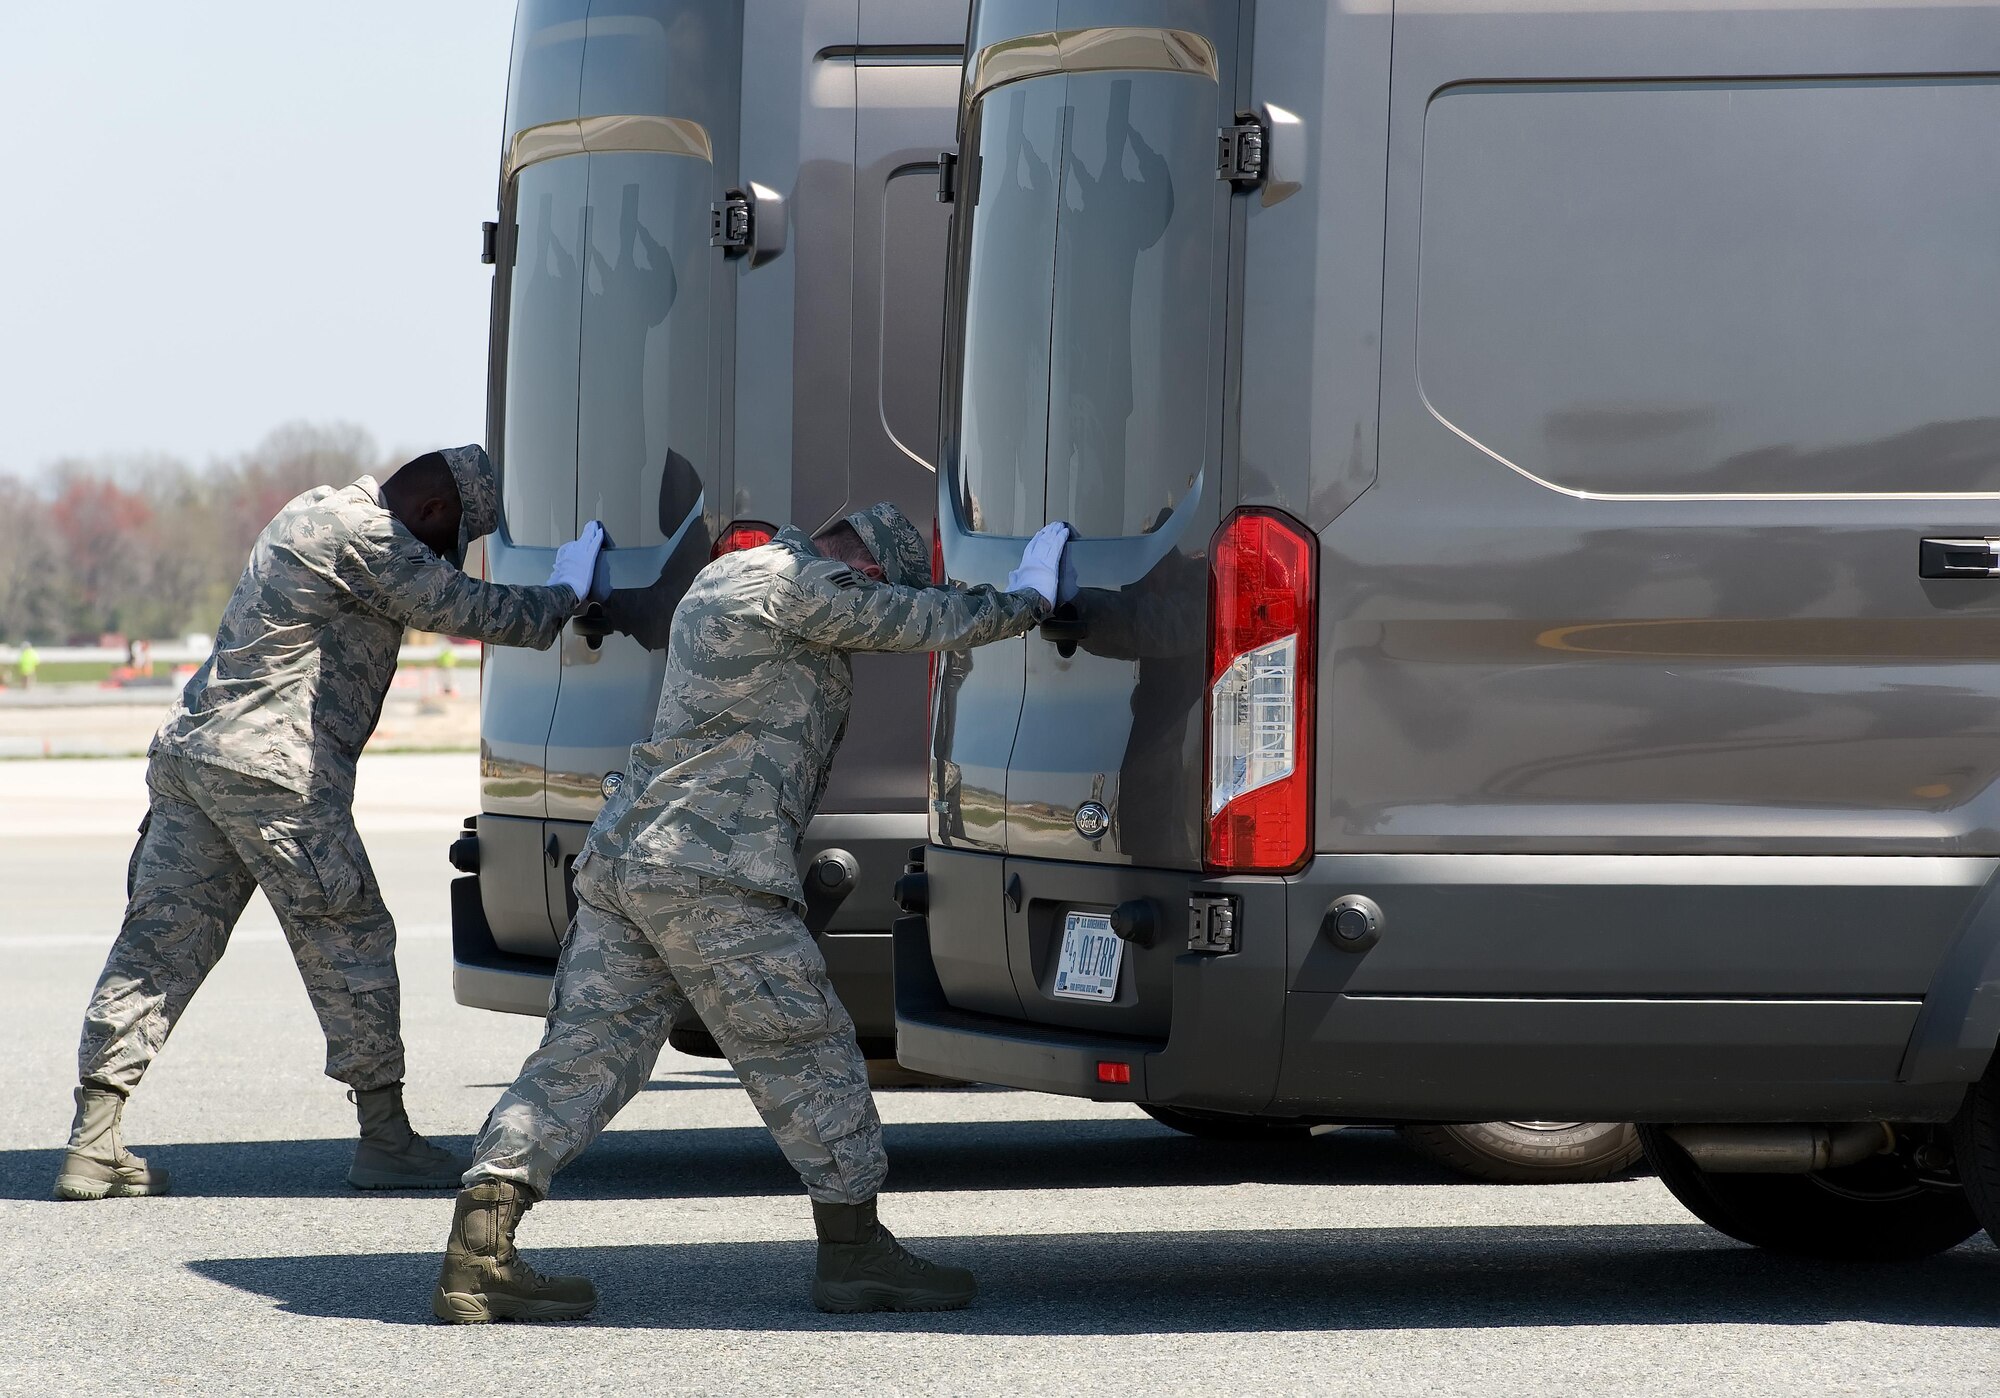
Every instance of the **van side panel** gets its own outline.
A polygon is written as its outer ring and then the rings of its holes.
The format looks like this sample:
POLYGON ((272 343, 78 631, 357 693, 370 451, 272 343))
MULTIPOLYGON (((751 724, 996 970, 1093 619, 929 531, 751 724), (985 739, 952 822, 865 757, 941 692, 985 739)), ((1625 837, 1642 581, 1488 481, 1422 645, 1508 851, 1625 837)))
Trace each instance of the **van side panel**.
POLYGON ((1230 503, 1276 507, 1320 529, 1356 500, 1375 478, 1380 360, 1382 241, 1391 26, 1390 8, 1366 0, 1260 0, 1255 9, 1249 102, 1293 116, 1297 123, 1272 122, 1270 159, 1276 169, 1296 168, 1304 175, 1297 192, 1262 191, 1247 198, 1236 345, 1239 351, 1241 410, 1235 417, 1240 465, 1225 493, 1230 503))
POLYGON ((1682 6, 1467 16, 1457 5, 1398 7, 1390 158, 1379 481, 1323 533, 1322 850, 1965 855, 2000 853, 2000 588, 1917 577, 1918 540, 1928 535, 2000 533, 2000 465, 1961 391, 1888 373, 1900 355, 1919 377, 2000 376, 2000 268, 1963 245, 2000 215, 2000 173, 1986 153, 2000 90, 1945 75, 2000 66, 2000 27, 1991 8, 1713 6, 1712 21, 1682 6), (1509 170, 1523 187, 1573 201, 1583 222, 1672 199, 1693 246, 1600 238, 1569 272, 1599 295, 1572 305, 1523 300, 1553 277, 1508 275, 1537 264, 1524 207, 1494 207, 1509 170), (1867 262, 1875 211, 1910 232, 1913 267, 1867 262), (1754 331, 1776 347, 1720 380, 1705 361, 1754 331), (1975 310, 1953 314, 1945 364, 1931 374, 1933 303, 1956 296, 1975 310), (1736 182, 1758 171, 1789 181, 1781 197, 1736 182), (1727 237, 1734 211, 1753 203, 1763 223, 1727 237), (1475 174, 1485 198, 1462 199, 1451 183, 1475 174), (1589 339, 1613 321, 1627 333, 1598 346, 1589 339), (1495 384, 1519 398, 1501 423, 1495 384), (1885 278, 1909 294, 1873 295, 1885 278))
MULTIPOLYGON (((852 223, 853 261, 851 314, 845 318, 846 350, 838 356, 848 375, 845 496, 814 507, 818 513, 848 513, 881 500, 894 501, 928 539, 935 511, 939 368, 943 347, 944 268, 950 207, 937 201, 937 152, 950 146, 959 73, 956 63, 907 61, 892 53, 862 53, 852 63, 857 104, 852 223)), ((854 715, 820 805, 827 812, 905 812, 914 818, 908 843, 921 843, 928 661, 927 655, 859 655, 854 658, 854 715)), ((870 926, 885 930, 894 911, 885 906, 870 926)))
POLYGON ((859 41, 862 46, 889 48, 905 51, 930 50, 926 57, 938 57, 943 50, 957 50, 966 37, 968 0, 860 0, 859 41))
MULTIPOLYGON (((1892 1084, 1920 1002, 2000 853, 2000 588, 1918 578, 1921 537, 1999 533, 2000 266, 1980 248, 2000 214, 2000 173, 1985 153, 2000 113, 2000 88, 1973 74, 2000 66, 1994 7, 1590 6, 1502 13, 1418 0, 1397 7, 1388 147, 1380 459, 1375 484, 1323 527, 1319 835, 1326 894, 1367 893, 1386 914, 1380 944, 1358 955, 1334 947, 1306 908, 1290 927, 1294 976, 1287 1091, 1330 1091, 1328 1068, 1373 1033, 1439 1035, 1438 1060, 1505 1062, 1527 1082, 1601 1070, 1502 1053, 1509 1034, 1589 1054, 1584 1001, 1646 1000, 1630 1023, 1662 1061, 1607 1057, 1631 1087, 1673 1076, 1672 1036, 1727 1052, 1688 1073, 1729 1072, 1783 1100, 1812 1074, 1757 1038, 1756 1004, 1781 1003, 1799 1044, 1822 1044, 1835 1077, 1892 1084), (1804 887, 1779 857, 1830 857, 1804 887), (1716 1014, 1657 1003, 1657 997, 1715 998, 1716 1014)), ((1573 1114, 1670 1112, 1671 1102, 1617 1104, 1568 1094, 1573 1114)), ((1342 479, 1344 463, 1322 457, 1316 479, 1342 479)))

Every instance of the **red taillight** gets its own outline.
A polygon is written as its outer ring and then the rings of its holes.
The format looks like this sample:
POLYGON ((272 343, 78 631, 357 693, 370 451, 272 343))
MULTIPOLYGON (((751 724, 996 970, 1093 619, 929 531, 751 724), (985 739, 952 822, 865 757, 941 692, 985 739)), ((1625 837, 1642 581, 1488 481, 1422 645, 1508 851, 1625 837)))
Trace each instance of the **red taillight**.
POLYGON ((761 546, 770 543, 775 536, 775 527, 759 521, 749 520, 738 520, 729 525, 715 543, 711 551, 711 560, 731 553, 761 546))
POLYGON ((1218 872, 1277 873, 1294 871, 1305 863, 1312 849, 1312 746, 1315 562, 1314 538, 1296 521, 1277 511, 1245 508, 1232 515, 1217 532, 1211 545, 1209 686, 1207 703, 1208 783, 1206 867, 1218 872))
POLYGON ((1131 1069, 1129 1064, 1115 1061, 1099 1061, 1096 1065, 1097 1080, 1102 1083, 1126 1085, 1131 1082, 1131 1069))

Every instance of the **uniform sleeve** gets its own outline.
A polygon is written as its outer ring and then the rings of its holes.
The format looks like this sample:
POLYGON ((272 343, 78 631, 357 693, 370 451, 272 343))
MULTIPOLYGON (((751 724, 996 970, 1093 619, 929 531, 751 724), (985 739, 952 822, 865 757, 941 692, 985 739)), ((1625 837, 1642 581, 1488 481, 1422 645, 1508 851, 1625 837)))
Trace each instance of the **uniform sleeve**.
POLYGON ((363 537, 341 559, 342 581, 359 602, 407 627, 490 643, 546 649, 577 609, 577 597, 568 587, 524 586, 491 583, 471 578, 413 538, 394 531, 385 538, 363 537))
POLYGON ((1026 632, 1049 614, 1049 604, 1034 591, 1001 592, 989 586, 912 588, 870 581, 848 568, 830 560, 805 566, 794 576, 775 578, 765 603, 769 619, 778 630, 814 644, 850 651, 919 652, 967 649, 1026 632))

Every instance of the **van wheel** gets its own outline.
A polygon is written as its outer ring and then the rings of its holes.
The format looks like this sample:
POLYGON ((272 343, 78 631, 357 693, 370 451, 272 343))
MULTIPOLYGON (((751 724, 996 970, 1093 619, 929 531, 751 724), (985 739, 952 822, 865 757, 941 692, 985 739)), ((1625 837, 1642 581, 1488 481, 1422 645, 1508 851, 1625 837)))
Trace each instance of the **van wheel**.
POLYGON ((1141 1103, 1141 1110, 1158 1122, 1182 1133, 1202 1139, 1244 1142, 1304 1141, 1309 1138, 1311 1124, 1294 1119, 1266 1117, 1141 1103))
POLYGON ((1950 1128, 1957 1171, 1972 1211, 1991 1238, 2000 1244, 2000 1076, 2000 1057, 1982 1079, 1970 1089, 1964 1104, 1950 1128))
POLYGON ((1636 1130, 1631 1124, 1523 1121, 1399 1127, 1401 1138, 1418 1153, 1439 1164, 1474 1178, 1501 1183, 1566 1183, 1601 1182, 1625 1173, 1643 1154, 1636 1130))
POLYGON ((1808 1174, 1723 1174, 1700 1169, 1660 1126, 1641 1126, 1639 1131, 1647 1156, 1672 1194, 1703 1222, 1735 1239, 1771 1251, 1831 1260, 1862 1261, 1907 1261, 1949 1250, 1981 1227, 1963 1191, 1922 1177, 1907 1154, 1884 1155, 1850 1166, 1808 1174))

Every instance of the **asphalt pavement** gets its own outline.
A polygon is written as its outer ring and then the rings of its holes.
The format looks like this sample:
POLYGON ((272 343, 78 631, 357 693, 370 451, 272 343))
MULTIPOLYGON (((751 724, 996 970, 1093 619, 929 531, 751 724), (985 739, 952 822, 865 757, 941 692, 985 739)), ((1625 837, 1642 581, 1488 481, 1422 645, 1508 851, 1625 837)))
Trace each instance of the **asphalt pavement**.
MULTIPOLYGON (((882 1218, 918 1249, 977 1269, 984 1293, 970 1312, 892 1317, 821 1317, 806 1304, 811 1228, 805 1198, 724 1065, 667 1053, 650 1084, 524 1223, 520 1242, 535 1265, 592 1276, 603 1303, 580 1325, 445 1327, 430 1320, 427 1298, 450 1215, 449 1194, 356 1194, 343 1184, 354 1120, 340 1088, 321 1075, 323 1045, 274 921, 260 899, 128 1111, 129 1140, 174 1171, 173 1197, 83 1204, 48 1199, 69 1115, 77 1021, 122 906, 122 873, 144 797, 140 762, 0 762, 0 1393, 53 1393, 1229 1393, 1481 1394, 1991 1392, 2000 1380, 2000 1256, 1983 1239, 1919 1265, 1844 1267, 1771 1258, 1706 1230, 1649 1177, 1600 1186, 1510 1188, 1464 1183, 1409 1156, 1388 1132, 1350 1131, 1277 1147, 1193 1142, 1127 1108, 981 1088, 884 1091, 892 1172, 882 1218)), ((365 758, 359 820, 400 930, 412 1112, 419 1126, 461 1147, 539 1035, 537 1022, 460 1008, 451 1001, 444 845, 476 800, 476 758, 455 754, 365 758)))

